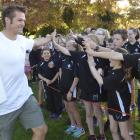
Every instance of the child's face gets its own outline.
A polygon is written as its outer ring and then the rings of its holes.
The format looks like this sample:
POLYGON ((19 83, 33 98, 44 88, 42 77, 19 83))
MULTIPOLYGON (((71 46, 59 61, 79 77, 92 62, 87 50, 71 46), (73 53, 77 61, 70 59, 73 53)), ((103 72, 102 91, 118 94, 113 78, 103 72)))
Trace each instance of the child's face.
POLYGON ((113 42, 114 48, 121 48, 124 44, 125 43, 121 35, 119 34, 114 34, 113 37, 113 42))
POLYGON ((51 55, 49 50, 44 50, 42 54, 42 56, 45 61, 50 59, 51 55))
POLYGON ((84 40, 85 48, 90 47, 91 49, 95 49, 96 45, 97 46, 96 42, 93 41, 90 37, 86 36, 85 38, 84 36, 84 40))
POLYGON ((134 30, 128 30, 128 39, 131 43, 131 41, 136 41, 136 38, 135 40, 136 34, 132 31, 134 30))

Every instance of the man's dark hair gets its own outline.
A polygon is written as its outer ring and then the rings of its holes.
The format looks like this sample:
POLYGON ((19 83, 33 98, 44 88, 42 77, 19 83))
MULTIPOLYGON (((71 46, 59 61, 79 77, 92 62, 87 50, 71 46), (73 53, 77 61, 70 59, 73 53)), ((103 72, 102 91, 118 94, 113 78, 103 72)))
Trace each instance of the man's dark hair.
POLYGON ((5 21, 5 17, 7 17, 11 19, 11 24, 12 22, 12 21, 15 16, 15 12, 17 11, 21 12, 26 13, 25 7, 17 5, 12 5, 10 6, 9 6, 3 9, 2 13, 2 17, 3 25, 6 26, 5 23, 6 25, 5 21))

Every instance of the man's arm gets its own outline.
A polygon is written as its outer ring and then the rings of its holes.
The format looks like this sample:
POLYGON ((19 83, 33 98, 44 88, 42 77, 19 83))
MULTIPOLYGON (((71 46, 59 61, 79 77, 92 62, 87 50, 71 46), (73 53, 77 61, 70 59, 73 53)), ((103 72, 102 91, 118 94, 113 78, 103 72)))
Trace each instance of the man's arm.
POLYGON ((47 35, 46 37, 43 37, 35 39, 34 42, 33 49, 39 49, 41 45, 42 46, 48 44, 51 40, 51 35, 47 35))

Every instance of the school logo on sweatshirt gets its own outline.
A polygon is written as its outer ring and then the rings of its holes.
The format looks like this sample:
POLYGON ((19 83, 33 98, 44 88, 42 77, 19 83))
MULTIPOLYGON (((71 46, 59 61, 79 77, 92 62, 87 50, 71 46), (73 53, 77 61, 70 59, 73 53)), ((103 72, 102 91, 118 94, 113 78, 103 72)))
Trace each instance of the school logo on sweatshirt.
POLYGON ((135 52, 138 52, 138 48, 137 49, 136 47, 135 52))

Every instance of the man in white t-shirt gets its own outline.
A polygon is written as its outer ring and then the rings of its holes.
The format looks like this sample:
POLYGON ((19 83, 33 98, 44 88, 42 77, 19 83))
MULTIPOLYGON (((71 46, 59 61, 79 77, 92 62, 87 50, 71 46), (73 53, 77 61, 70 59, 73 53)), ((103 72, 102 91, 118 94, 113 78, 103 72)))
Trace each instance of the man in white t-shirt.
POLYGON ((31 95, 33 94, 31 89, 28 85, 28 82, 26 77, 24 71, 25 58, 26 50, 32 50, 34 46, 36 49, 40 46, 47 44, 51 39, 51 36, 47 36, 46 38, 40 38, 35 40, 29 39, 19 34, 22 34, 24 26, 25 26, 25 11, 24 7, 16 6, 10 6, 3 10, 2 14, 2 18, 4 26, 4 28, 2 32, 0 32, 0 84, 0 94, 4 94, 0 98, 0 140, 11 140, 12 138, 12 129, 14 124, 18 117, 23 126, 27 129, 32 129, 33 134, 32 139, 33 140, 44 140, 47 132, 47 126, 44 121, 43 115, 40 108, 37 103, 36 99, 31 95))

